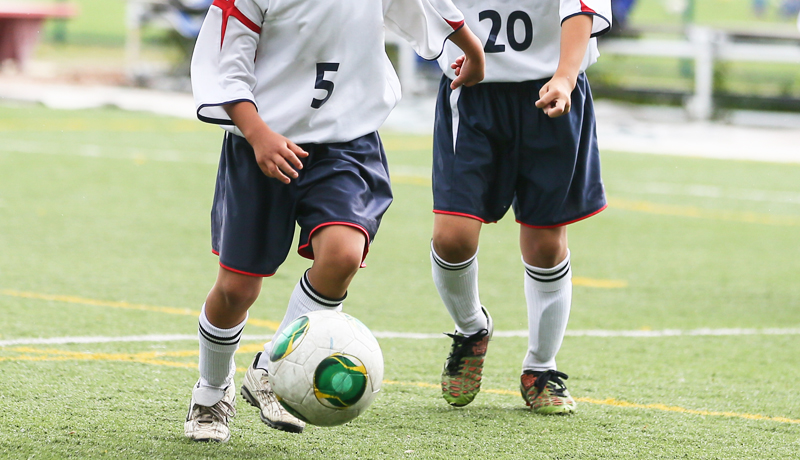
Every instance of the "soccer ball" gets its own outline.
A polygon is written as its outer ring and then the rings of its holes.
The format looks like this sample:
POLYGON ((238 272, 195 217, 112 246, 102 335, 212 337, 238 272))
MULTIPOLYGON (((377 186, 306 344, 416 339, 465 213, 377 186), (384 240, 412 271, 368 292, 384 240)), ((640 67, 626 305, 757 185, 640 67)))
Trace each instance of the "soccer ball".
POLYGON ((273 342, 268 368, 273 391, 286 410, 305 422, 320 426, 332 426, 346 423, 364 412, 380 391, 384 367, 382 354, 379 344, 368 328, 359 320, 345 313, 333 311, 316 311, 301 316, 286 327, 273 342))

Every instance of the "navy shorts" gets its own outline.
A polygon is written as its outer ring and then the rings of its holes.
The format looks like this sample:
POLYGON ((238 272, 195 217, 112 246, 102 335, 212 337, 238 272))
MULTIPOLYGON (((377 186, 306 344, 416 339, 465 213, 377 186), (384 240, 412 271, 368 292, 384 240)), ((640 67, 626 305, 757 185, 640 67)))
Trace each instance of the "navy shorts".
POLYGON ((501 83, 486 83, 450 90, 450 79, 443 77, 437 100, 434 136, 433 177, 434 212, 470 217, 485 222, 497 222, 512 205, 518 223, 535 228, 548 228, 561 226, 586 218, 603 210, 606 206, 595 127, 595 117, 588 80, 582 73, 572 94, 571 112, 558 118, 550 118, 534 105, 541 87, 549 80, 501 83))
POLYGON ((310 239, 315 230, 328 225, 348 225, 363 231, 368 242, 364 250, 364 258, 377 232, 382 217, 392 201, 392 195, 386 158, 378 133, 374 132, 349 142, 324 144, 301 144, 302 148, 310 154, 303 160, 304 167, 289 185, 264 175, 256 162, 253 149, 243 137, 226 133, 222 149, 211 216, 212 230, 212 251, 220 257, 220 266, 235 272, 255 276, 271 276, 285 260, 291 248, 296 224, 301 230, 298 252, 303 257, 314 259, 310 239))

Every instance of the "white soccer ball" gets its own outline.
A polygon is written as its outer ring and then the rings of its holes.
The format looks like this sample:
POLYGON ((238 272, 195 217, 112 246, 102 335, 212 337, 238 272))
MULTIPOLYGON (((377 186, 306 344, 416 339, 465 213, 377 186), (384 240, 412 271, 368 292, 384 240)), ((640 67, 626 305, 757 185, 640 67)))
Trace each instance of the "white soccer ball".
POLYGON ((362 414, 375 398, 380 390, 383 377, 384 365, 381 349, 377 341, 370 331, 361 321, 345 313, 332 311, 315 311, 302 316, 288 325, 273 342, 268 369, 272 388, 279 401, 289 412, 305 422, 320 426, 331 426, 343 424, 362 414))

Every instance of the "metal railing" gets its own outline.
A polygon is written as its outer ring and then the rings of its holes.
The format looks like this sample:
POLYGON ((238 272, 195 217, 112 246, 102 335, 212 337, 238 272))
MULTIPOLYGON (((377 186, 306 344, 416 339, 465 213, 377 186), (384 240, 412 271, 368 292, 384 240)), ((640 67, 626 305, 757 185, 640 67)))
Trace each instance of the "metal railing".
POLYGON ((734 34, 705 27, 694 26, 687 29, 686 38, 682 40, 613 38, 600 40, 599 47, 602 54, 633 56, 682 58, 694 60, 694 92, 686 101, 686 108, 691 117, 698 119, 707 119, 711 117, 714 109, 713 96, 714 67, 716 61, 740 61, 794 64, 800 65, 800 36, 795 40, 787 37, 786 43, 750 42, 733 41, 734 34))

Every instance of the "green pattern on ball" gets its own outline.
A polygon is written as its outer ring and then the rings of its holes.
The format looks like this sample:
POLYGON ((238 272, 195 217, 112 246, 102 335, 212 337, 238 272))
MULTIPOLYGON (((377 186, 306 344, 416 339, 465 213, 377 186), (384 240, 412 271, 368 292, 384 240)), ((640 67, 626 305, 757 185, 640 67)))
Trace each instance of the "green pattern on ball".
POLYGON ((342 409, 352 406, 361 399, 367 388, 367 371, 365 367, 357 358, 340 354, 334 354, 320 362, 316 369, 314 377, 314 387, 315 395, 322 404, 333 408, 342 409))
POLYGON ((274 362, 284 358, 297 348, 305 336, 309 326, 309 320, 307 316, 302 316, 289 324, 274 341, 270 356, 270 360, 274 362))

